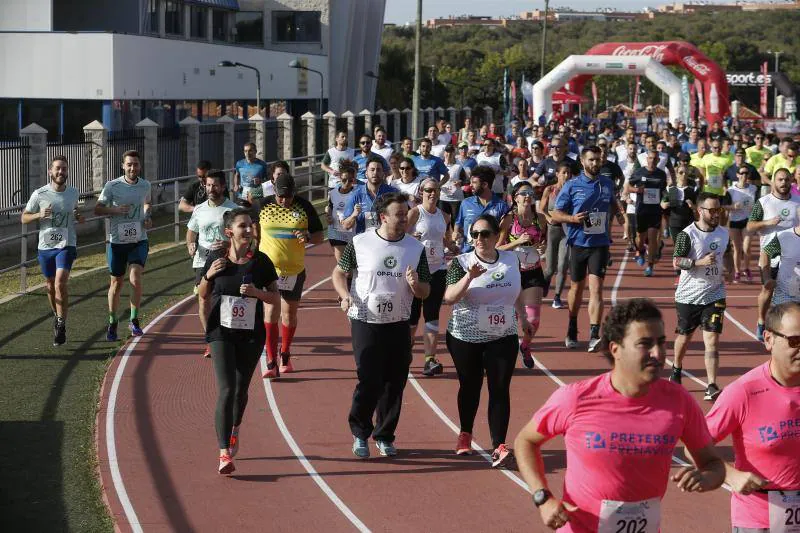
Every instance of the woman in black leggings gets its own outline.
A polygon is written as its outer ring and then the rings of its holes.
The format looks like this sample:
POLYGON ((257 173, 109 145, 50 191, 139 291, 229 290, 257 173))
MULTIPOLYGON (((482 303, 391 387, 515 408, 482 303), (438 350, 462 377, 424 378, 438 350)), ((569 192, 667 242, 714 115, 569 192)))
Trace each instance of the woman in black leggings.
POLYGON ((210 309, 206 332, 206 341, 210 347, 218 391, 215 415, 215 427, 219 445, 219 474, 231 474, 235 469, 232 458, 238 450, 239 427, 247 404, 250 381, 261 354, 265 339, 263 301, 277 306, 279 302, 276 281, 278 277, 271 260, 261 252, 252 250, 252 221, 248 209, 238 208, 224 213, 225 233, 231 240, 230 248, 212 252, 206 262, 198 293, 206 302, 206 309, 210 309))

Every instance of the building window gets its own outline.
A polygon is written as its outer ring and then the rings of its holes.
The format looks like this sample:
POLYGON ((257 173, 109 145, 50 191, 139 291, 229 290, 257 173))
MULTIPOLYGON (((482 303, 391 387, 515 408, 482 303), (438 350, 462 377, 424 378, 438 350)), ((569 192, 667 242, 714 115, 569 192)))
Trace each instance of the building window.
POLYGON ((247 12, 244 11, 235 13, 235 43, 253 45, 263 45, 263 12, 247 12))
POLYGON ((195 6, 190 6, 190 19, 191 23, 190 32, 191 38, 200 39, 206 39, 207 35, 207 29, 208 11, 206 8, 195 6))
POLYGON ((159 23, 159 17, 158 0, 147 0, 147 8, 144 29, 146 33, 158 34, 160 32, 159 23))
POLYGON ((182 5, 180 2, 173 0, 165 0, 165 19, 164 21, 166 34, 173 35, 183 35, 183 14, 182 5))
POLYGON ((321 13, 317 11, 310 11, 306 12, 296 11, 290 12, 274 12, 273 21, 273 28, 274 42, 280 43, 285 42, 306 42, 317 43, 321 42, 321 13))
POLYGON ((212 36, 214 40, 224 41, 228 41, 228 12, 220 10, 212 10, 212 36))

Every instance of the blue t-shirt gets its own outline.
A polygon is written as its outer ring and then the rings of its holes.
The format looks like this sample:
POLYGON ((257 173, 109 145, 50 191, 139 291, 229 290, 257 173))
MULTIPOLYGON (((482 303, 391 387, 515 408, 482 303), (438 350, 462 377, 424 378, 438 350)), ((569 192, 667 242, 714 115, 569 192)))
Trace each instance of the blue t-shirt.
POLYGON ((365 174, 368 161, 371 157, 377 158, 382 162, 384 173, 387 174, 391 172, 391 169, 387 161, 379 154, 372 152, 366 155, 359 151, 354 157, 353 160, 358 166, 357 180, 363 183, 367 182, 365 174))
POLYGON ((377 197, 390 192, 399 192, 396 188, 383 183, 379 188, 376 196, 373 198, 367 188, 367 184, 360 184, 356 186, 353 192, 348 198, 342 215, 346 218, 350 217, 354 212, 356 204, 360 204, 362 209, 356 220, 355 234, 363 233, 368 227, 377 227, 378 223, 377 215, 373 209, 373 204, 377 197))
POLYGON ((259 179, 261 184, 267 180, 268 166, 264 161, 257 159, 251 163, 245 159, 241 159, 235 163, 235 169, 238 173, 240 177, 240 187, 239 196, 245 198, 247 189, 255 186, 253 182, 255 178, 259 179))
POLYGON ((448 170, 442 159, 438 157, 430 155, 426 158, 418 155, 411 158, 421 178, 431 177, 439 180, 448 175, 448 170))
POLYGON ((467 157, 459 162, 464 169, 472 171, 470 170, 474 169, 477 165, 477 161, 472 157, 467 157))
POLYGON ((485 206, 480 203, 478 197, 474 196, 467 198, 461 202, 460 208, 454 224, 462 228, 465 238, 461 248, 463 253, 471 251, 473 247, 469 240, 469 231, 472 225, 478 217, 484 214, 489 214, 495 217, 499 223, 504 216, 509 212, 509 206, 495 195, 485 206))
POLYGON ((685 141, 681 146, 681 151, 685 152, 690 154, 695 153, 699 150, 698 149, 697 143, 692 143, 688 141, 685 141))
POLYGON ((592 227, 587 228, 585 224, 568 224, 568 244, 584 247, 594 247, 609 246, 608 225, 614 189, 614 183, 607 178, 600 176, 593 180, 589 180, 582 172, 580 175, 566 182, 556 200, 555 209, 570 215, 574 215, 583 212, 589 212, 592 227))

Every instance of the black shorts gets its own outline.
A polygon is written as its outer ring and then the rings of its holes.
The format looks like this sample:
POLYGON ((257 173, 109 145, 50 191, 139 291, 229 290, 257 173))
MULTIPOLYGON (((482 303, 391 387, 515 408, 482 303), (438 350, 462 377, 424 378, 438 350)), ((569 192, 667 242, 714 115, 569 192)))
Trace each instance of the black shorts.
POLYGON ((532 269, 521 271, 521 286, 522 290, 535 287, 545 288, 547 285, 542 268, 538 267, 532 269))
MULTIPOLYGON (((282 289, 279 288, 279 292, 282 299, 286 301, 299 301, 301 298, 304 284, 306 277, 306 272, 304 269, 302 272, 296 275, 296 280, 292 288, 282 289)), ((279 277, 278 283, 280 286, 281 280, 279 277)))
POLYGON ((330 242, 331 247, 335 247, 340 246, 344 247, 348 244, 350 244, 348 242, 334 239, 329 239, 329 244, 330 242))
POLYGON ((584 247, 572 245, 570 253, 570 277, 573 282, 579 282, 585 280, 587 273, 587 269, 589 274, 603 278, 605 277, 609 256, 609 248, 605 246, 597 247, 584 247))
POLYGON ((746 228, 748 220, 749 219, 744 219, 740 221, 736 221, 730 220, 729 223, 729 229, 737 229, 741 230, 745 228, 746 228))
POLYGON ((413 298, 409 324, 416 327, 422 314, 426 323, 436 321, 438 321, 446 287, 446 277, 447 269, 442 269, 431 274, 430 289, 430 293, 424 301, 417 298, 413 298))
POLYGON ((662 218, 660 213, 646 214, 636 214, 636 233, 646 233, 650 229, 657 229, 661 228, 662 218))
POLYGON ((676 302, 676 307, 678 319, 675 334, 685 335, 689 334, 699 327, 702 327, 702 330, 718 334, 722 332, 723 326, 723 319, 726 306, 725 298, 711 303, 699 305, 676 302))
POLYGON ((195 276, 195 286, 199 286, 200 283, 202 279, 204 268, 205 267, 201 267, 199 268, 194 268, 195 276))

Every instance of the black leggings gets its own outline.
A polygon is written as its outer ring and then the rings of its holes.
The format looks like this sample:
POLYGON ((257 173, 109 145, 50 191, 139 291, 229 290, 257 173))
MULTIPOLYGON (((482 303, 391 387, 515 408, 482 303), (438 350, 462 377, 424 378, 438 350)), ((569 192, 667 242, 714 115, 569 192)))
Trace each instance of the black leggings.
POLYGON ((411 314, 408 322, 414 327, 418 324, 421 312, 424 317, 426 323, 438 321, 446 287, 446 268, 432 273, 430 284, 431 289, 429 295, 424 301, 414 297, 412 304, 411 314))
POLYGON ((264 346, 264 341, 257 338, 244 339, 211 341, 210 347, 218 393, 215 414, 215 427, 219 445, 219 449, 227 449, 229 445, 232 427, 240 425, 248 400, 248 391, 252 375, 257 365, 264 346))
POLYGON ((518 346, 518 335, 510 335, 487 343, 474 343, 462 341, 451 335, 448 330, 446 337, 446 344, 451 355, 459 378, 458 405, 461 431, 472 433, 474 421, 479 406, 484 370, 486 375, 489 394, 488 418, 493 448, 505 443, 510 416, 510 384, 516 361, 518 346))

